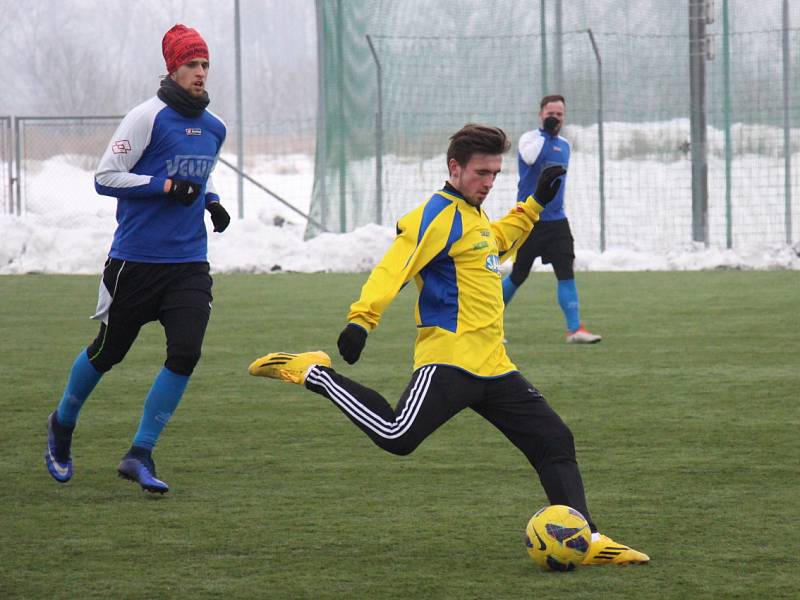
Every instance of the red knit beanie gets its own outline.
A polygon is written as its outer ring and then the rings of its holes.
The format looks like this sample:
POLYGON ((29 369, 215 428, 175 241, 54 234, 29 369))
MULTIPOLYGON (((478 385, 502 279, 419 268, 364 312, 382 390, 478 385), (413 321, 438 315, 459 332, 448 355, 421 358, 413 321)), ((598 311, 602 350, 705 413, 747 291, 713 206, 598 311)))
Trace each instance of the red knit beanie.
POLYGON ((167 31, 162 40, 162 52, 165 60, 168 73, 173 73, 182 65, 194 59, 201 58, 209 59, 208 47, 203 39, 195 29, 189 28, 181 24, 177 24, 167 31))

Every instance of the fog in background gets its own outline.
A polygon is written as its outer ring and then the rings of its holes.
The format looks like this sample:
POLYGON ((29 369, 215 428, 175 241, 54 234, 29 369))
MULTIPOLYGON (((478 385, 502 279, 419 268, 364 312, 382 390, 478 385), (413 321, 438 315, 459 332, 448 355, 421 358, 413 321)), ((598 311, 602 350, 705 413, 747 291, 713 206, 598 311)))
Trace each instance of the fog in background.
MULTIPOLYGON (((165 31, 178 21, 199 30, 209 45, 212 65, 208 85, 213 110, 231 124, 235 121, 234 36, 234 0, 0 0, 0 115, 24 116, 119 115, 154 94, 165 71, 160 42, 165 31)), ((316 20, 314 0, 240 0, 244 118, 248 123, 313 117, 316 112, 317 87, 316 20)), ((455 0, 415 2, 376 0, 346 0, 362 7, 370 32, 400 35, 456 35, 468 25, 489 35, 500 23, 512 33, 538 33, 539 1, 531 0, 529 11, 522 2, 476 4, 468 15, 464 4, 455 0), (412 31, 392 31, 398 13, 413 8, 419 16, 412 31), (529 18, 510 19, 496 9, 503 6, 529 18)), ((648 36, 669 31, 684 36, 687 32, 685 0, 658 4, 659 14, 636 0, 570 0, 564 4, 566 31, 591 26, 599 33, 622 30, 648 36)), ((780 0, 756 3, 745 0, 731 0, 731 31, 780 29, 780 0)), ((754 68, 779 68, 775 47, 747 50, 773 57, 766 63, 753 62, 754 68)), ((792 0, 793 27, 800 21, 800 1, 792 0)), ((685 69, 685 56, 681 53, 675 60, 685 69)), ((718 34, 720 26, 717 22, 708 31, 718 34)))
MULTIPOLYGON (((235 133, 235 68, 234 1, 184 0, 0 0, 0 115, 20 116, 119 115, 154 95, 166 70, 160 47, 163 34, 178 21, 199 31, 209 46, 211 67, 208 84, 212 110, 228 122, 230 133, 235 133)), ((316 110, 316 25, 314 0, 240 0, 244 122, 312 118, 316 110)))

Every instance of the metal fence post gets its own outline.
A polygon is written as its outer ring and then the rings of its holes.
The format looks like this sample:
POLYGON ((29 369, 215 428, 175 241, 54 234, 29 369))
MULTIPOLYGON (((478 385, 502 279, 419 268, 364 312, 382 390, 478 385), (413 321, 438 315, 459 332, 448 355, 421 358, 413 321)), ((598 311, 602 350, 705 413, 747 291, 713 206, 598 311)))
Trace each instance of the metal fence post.
POLYGON ((694 241, 709 244, 708 233, 708 221, 707 144, 705 92, 705 62, 706 54, 704 48, 706 42, 705 23, 705 12, 706 0, 689 0, 689 51, 690 73, 690 126, 691 134, 690 149, 692 165, 692 234, 694 241))
POLYGON ((383 120, 382 91, 382 68, 370 35, 367 33, 366 38, 376 66, 377 86, 377 110, 375 115, 376 143, 375 157, 376 163, 376 223, 382 225, 382 208, 383 204, 382 193, 382 166, 383 144, 383 130, 382 126, 383 120))
POLYGON ((15 117, 14 120, 15 156, 15 163, 16 177, 15 181, 16 187, 16 214, 21 217, 21 142, 20 127, 21 117, 15 117))
POLYGON ((8 201, 7 206, 8 214, 14 214, 14 199, 13 154, 12 125, 11 116, 0 117, 0 127, 2 127, 2 137, 3 141, 2 154, 7 163, 8 177, 8 201))
POLYGON ((549 92, 547 80, 547 46, 546 23, 546 0, 540 0, 540 19, 541 61, 541 76, 542 96, 546 96, 549 92))
MULTIPOLYGON (((324 20, 325 17, 322 0, 317 0, 315 4, 317 43, 317 87, 318 91, 317 110, 316 139, 315 179, 316 196, 319 200, 319 210, 320 220, 323 226, 327 223, 328 212, 327 179, 328 146, 330 141, 327 118, 328 104, 326 100, 329 95, 325 85, 326 55, 326 32, 324 20)), ((313 207, 315 193, 312 191, 311 207, 313 207)))
POLYGON ((785 219, 786 241, 788 245, 792 244, 792 220, 791 165, 790 124, 789 89, 790 67, 789 36, 789 7, 788 0, 783 0, 782 9, 782 27, 783 81, 783 131, 784 153, 784 176, 785 198, 785 219))
POLYGON ((344 73, 345 67, 344 39, 345 32, 344 27, 343 0, 336 0, 336 25, 335 29, 336 43, 336 63, 337 67, 336 84, 338 99, 336 121, 339 180, 339 210, 340 232, 345 233, 347 229, 347 170, 348 164, 347 159, 346 120, 346 90, 344 73))
POLYGON ((730 74, 729 26, 728 0, 723 0, 722 11, 722 18, 723 38, 722 42, 723 62, 723 73, 724 101, 723 111, 725 156, 725 197, 726 219, 726 242, 728 250, 732 248, 732 201, 731 197, 732 185, 732 153, 731 130, 731 99, 730 74))
POLYGON ((599 181, 600 203, 600 251, 604 252, 606 248, 605 223, 605 179, 604 156, 603 99, 602 60, 591 28, 587 30, 597 62, 598 84, 598 133, 599 155, 599 181))
POLYGON ((239 173, 237 181, 238 218, 243 220, 244 214, 243 204, 244 198, 243 188, 244 186, 244 180, 241 174, 244 170, 244 146, 243 139, 244 135, 243 118, 243 106, 241 64, 241 41, 239 0, 235 0, 234 10, 235 65, 236 110, 237 126, 237 166, 239 173))
POLYGON ((556 93, 563 94, 563 18, 562 4, 561 0, 555 0, 555 21, 554 64, 554 90, 556 93))

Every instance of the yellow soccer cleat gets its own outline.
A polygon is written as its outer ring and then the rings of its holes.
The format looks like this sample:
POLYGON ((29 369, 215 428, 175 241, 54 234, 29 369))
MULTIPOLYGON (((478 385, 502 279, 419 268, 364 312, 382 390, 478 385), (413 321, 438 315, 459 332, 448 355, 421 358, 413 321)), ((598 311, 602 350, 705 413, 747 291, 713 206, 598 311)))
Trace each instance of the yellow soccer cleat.
POLYGON ((301 385, 305 384, 305 375, 308 369, 314 365, 331 366, 331 359, 324 351, 313 351, 297 354, 279 352, 267 354, 251 363, 248 370, 251 375, 277 379, 301 385))
POLYGON ((623 544, 620 544, 605 535, 601 535, 599 539, 592 541, 589 551, 582 562, 583 565, 593 565, 616 564, 620 565, 637 564, 644 564, 649 562, 649 556, 633 549, 623 544))

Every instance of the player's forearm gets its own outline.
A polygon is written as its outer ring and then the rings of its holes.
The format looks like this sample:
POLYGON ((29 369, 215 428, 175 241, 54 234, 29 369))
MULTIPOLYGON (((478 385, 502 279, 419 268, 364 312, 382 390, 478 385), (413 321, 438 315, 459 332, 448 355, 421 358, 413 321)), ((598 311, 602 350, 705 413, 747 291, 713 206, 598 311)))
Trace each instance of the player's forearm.
POLYGON ((95 177, 95 188, 98 194, 119 198, 124 197, 130 198, 154 196, 166 193, 169 189, 169 179, 135 174, 126 172, 98 171, 95 177))
POLYGON ((351 305, 347 318, 349 322, 357 324, 363 327, 368 331, 372 331, 377 327, 382 315, 396 296, 403 284, 402 273, 381 262, 372 272, 362 288, 361 294, 358 300, 351 305))
POLYGON ((517 203, 504 217, 492 223, 492 227, 501 255, 521 245, 539 219, 539 215, 544 208, 530 196, 526 201, 517 203))

